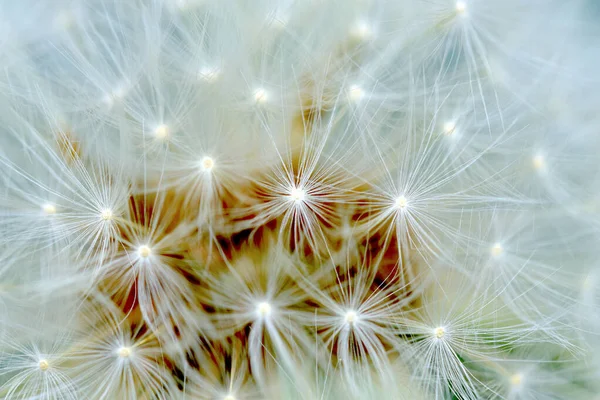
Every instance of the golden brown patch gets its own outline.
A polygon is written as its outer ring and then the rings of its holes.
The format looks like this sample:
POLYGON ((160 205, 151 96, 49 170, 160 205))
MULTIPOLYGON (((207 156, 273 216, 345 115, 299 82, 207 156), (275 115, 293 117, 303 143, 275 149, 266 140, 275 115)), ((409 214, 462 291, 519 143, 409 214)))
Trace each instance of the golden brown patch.
POLYGON ((81 148, 80 143, 72 132, 68 130, 60 130, 56 136, 56 140, 58 147, 59 152, 63 159, 67 165, 71 165, 75 162, 81 159, 81 148))

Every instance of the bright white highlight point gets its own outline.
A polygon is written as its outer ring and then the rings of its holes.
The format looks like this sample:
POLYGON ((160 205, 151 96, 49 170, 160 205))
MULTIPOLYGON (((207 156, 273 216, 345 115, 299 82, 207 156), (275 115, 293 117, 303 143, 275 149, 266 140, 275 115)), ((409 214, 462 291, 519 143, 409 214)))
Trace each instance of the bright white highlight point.
POLYGON ((456 130, 456 126, 455 122, 451 121, 444 123, 443 128, 444 134, 448 135, 448 136, 452 135, 455 131, 456 130))
POLYGON ((542 170, 545 166, 545 160, 543 156, 539 154, 534 156, 532 161, 533 165, 533 167, 537 170, 542 170))
POLYGON ((267 302, 262 302, 257 305, 257 312, 260 317, 266 317, 270 315, 272 311, 272 309, 271 305, 267 302))
POLYGON ((52 204, 49 203, 42 206, 42 208, 43 212, 47 215, 51 215, 56 214, 57 210, 55 206, 52 204))
POLYGON ((109 221, 113 219, 114 215, 111 209, 105 209, 101 211, 100 215, 101 219, 105 221, 109 221))
POLYGON ((433 333, 436 339, 441 339, 445 336, 446 332, 445 328, 443 327, 438 327, 434 329, 433 333))
POLYGON ((138 248, 138 255, 142 258, 148 258, 152 253, 152 251, 150 247, 146 245, 143 245, 138 248))
POLYGON ((266 90, 262 88, 259 88, 254 91, 253 95, 256 103, 266 103, 268 99, 268 94, 266 90))
POLYGON ((306 194, 304 190, 299 188, 294 187, 290 192, 289 196, 291 200, 292 200, 297 203, 299 203, 304 202, 306 198, 306 194))
POLYGON ((38 362, 38 366, 41 371, 47 371, 49 368, 49 363, 47 360, 43 359, 38 362))
POLYGON ((344 318, 346 323, 351 324, 355 323, 357 321, 358 317, 356 311, 352 310, 348 310, 346 313, 344 318))
POLYGON ((354 36, 359 39, 364 40, 370 39, 373 36, 373 32, 370 26, 364 21, 360 21, 353 27, 352 32, 353 36, 354 36))
POLYGON ((408 201, 405 196, 399 196, 395 201, 395 205, 397 209, 405 209, 408 205, 408 201))
POLYGON ((131 349, 128 347, 122 347, 118 349, 117 353, 120 358, 128 358, 131 354, 131 349))
POLYGON ((456 10, 459 14, 463 14, 466 12, 467 6, 466 2, 464 1, 457 1, 455 6, 456 10))
POLYGON ((523 380, 523 375, 519 373, 518 373, 516 374, 515 374, 510 377, 510 381, 511 385, 515 386, 519 386, 522 384, 523 380))
POLYGON ((491 248, 491 254, 495 257, 496 257, 500 256, 503 252, 504 250, 501 244, 497 243, 491 248))
POLYGON ((348 91, 348 95, 350 100, 354 102, 357 102, 361 100, 364 96, 364 92, 362 88, 357 85, 351 85, 348 91))
POLYGON ((215 165, 214 159, 208 156, 203 158, 200 165, 201 165, 201 169, 206 172, 211 172, 215 165))
POLYGON ((119 86, 110 93, 105 95, 102 100, 108 107, 113 107, 114 103, 124 98, 124 97, 127 93, 127 88, 124 86, 119 86))
POLYGON ((204 81, 209 82, 213 82, 219 78, 220 73, 220 69, 217 67, 207 67, 209 66, 201 68, 198 72, 198 78, 204 81))
POLYGON ((235 396, 234 396, 230 394, 226 396, 222 399, 225 400, 236 400, 235 396))
POLYGON ((168 139, 170 135, 170 130, 168 126, 164 124, 161 124, 155 128, 154 133, 156 138, 162 140, 168 139))

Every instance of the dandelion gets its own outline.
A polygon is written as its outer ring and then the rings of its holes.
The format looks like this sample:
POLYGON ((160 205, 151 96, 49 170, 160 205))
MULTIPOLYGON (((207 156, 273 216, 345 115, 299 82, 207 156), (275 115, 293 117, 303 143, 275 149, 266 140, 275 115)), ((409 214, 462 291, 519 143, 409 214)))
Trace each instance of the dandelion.
POLYGON ((165 399, 245 400, 312 399, 590 399, 600 393, 600 265, 597 245, 600 231, 599 107, 597 6, 590 0, 395 0, 207 0, 23 1, 0 3, 0 393, 1 399, 165 399))

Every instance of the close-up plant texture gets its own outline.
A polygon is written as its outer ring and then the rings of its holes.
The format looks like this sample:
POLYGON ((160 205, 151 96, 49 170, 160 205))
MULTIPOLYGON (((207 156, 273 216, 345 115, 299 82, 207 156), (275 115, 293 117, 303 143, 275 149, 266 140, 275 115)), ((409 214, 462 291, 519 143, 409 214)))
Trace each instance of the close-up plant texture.
POLYGON ((600 5, 593 0, 0 0, 0 400, 195 400, 497 400, 600 399, 600 5))

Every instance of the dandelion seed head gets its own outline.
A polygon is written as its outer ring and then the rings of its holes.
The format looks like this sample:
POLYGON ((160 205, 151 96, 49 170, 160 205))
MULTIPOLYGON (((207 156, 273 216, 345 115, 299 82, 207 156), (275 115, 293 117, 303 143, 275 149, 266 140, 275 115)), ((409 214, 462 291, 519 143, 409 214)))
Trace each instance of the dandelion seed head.
POLYGON ((264 318, 269 316, 272 312, 272 306, 267 302, 260 302, 257 306, 256 310, 259 317, 264 318))
POLYGON ((521 385, 523 382, 524 377, 523 376, 521 373, 515 373, 517 374, 513 374, 510 378, 510 384, 515 387, 521 386, 521 385))
POLYGON ((348 310, 345 315, 344 318, 345 322, 348 324, 354 324, 356 321, 357 323, 358 317, 357 312, 353 310, 348 310))
POLYGON ((114 217, 113 211, 112 210, 107 208, 108 209, 103 209, 100 214, 100 218, 104 221, 109 221, 113 219, 114 217))
POLYGON ((349 87, 348 94, 349 99, 353 102, 358 102, 364 97, 364 93, 363 89, 359 86, 355 84, 349 87))
POLYGON ((452 136, 456 129, 456 123, 453 121, 449 121, 445 123, 444 122, 443 128, 444 134, 448 136, 452 136))
POLYGON ((465 1, 457 1, 455 5, 455 8, 458 14, 463 14, 465 13, 467 9, 467 5, 465 1))
POLYGON ((522 8, 517 0, 417 2, 318 0, 250 2, 228 7, 217 0, 114 1, 98 0, 65 10, 63 2, 29 11, 28 4, 2 7, 0 45, 6 103, 0 146, 0 198, 0 309, 0 335, 3 339, 0 393, 11 397, 120 398, 123 393, 145 398, 213 397, 226 400, 248 397, 291 398, 296 387, 307 397, 384 397, 389 393, 424 398, 447 395, 472 400, 505 391, 537 398, 553 391, 582 399, 595 389, 597 309, 599 280, 594 243, 600 215, 589 203, 597 201, 597 91, 588 77, 594 72, 595 27, 582 29, 588 5, 536 1, 522 8), (581 349, 581 359, 573 359, 571 350, 581 349), (75 136, 53 134, 68 128, 75 136))
POLYGON ((402 195, 398 197, 397 197, 395 201, 395 207, 398 209, 405 209, 408 205, 408 201, 406 197, 402 195))
POLYGON ((352 28, 352 32, 351 30, 353 36, 360 40, 367 40, 373 37, 374 33, 370 25, 365 21, 360 21, 352 28))
POLYGON ((48 204, 44 204, 42 207, 43 212, 47 215, 53 215, 57 213, 57 209, 56 206, 50 203, 46 203, 48 204))
POLYGON ((138 252, 139 257, 144 258, 148 258, 152 253, 152 249, 147 245, 143 245, 139 247, 137 252, 138 252))
POLYGON ((491 251, 492 256, 497 257, 501 255, 504 251, 503 246, 499 243, 497 243, 492 246, 491 251))
POLYGON ((217 80, 219 78, 220 74, 220 68, 215 66, 203 66, 198 72, 198 79, 202 80, 206 82, 213 82, 217 80))
POLYGON ((253 92, 253 96, 256 103, 263 104, 267 102, 269 98, 268 92, 263 88, 258 88, 253 92))
POLYGON ((170 131, 169 127, 165 124, 160 124, 155 128, 154 133, 155 137, 160 140, 165 140, 169 138, 170 136, 170 131))
POLYGON ((127 92, 127 90, 125 86, 122 85, 117 87, 110 93, 105 95, 102 99, 102 100, 108 107, 112 107, 115 103, 124 98, 127 92))
POLYGON ((131 349, 130 347, 122 346, 124 347, 120 347, 117 351, 117 355, 121 358, 129 358, 131 354, 131 349))
POLYGON ((545 167, 545 160, 544 156, 540 154, 536 154, 533 158, 532 160, 533 166, 536 170, 540 171, 544 169, 545 167))
POLYGON ((200 167, 203 172, 211 172, 215 166, 215 162, 214 159, 208 156, 204 156, 206 157, 203 157, 200 163, 200 167))
POLYGON ((446 329, 443 327, 438 327, 433 330, 433 334, 435 338, 439 339, 443 339, 445 337, 446 333, 446 329))
POLYGON ((305 201, 306 199, 306 194, 305 190, 302 189, 297 187, 293 187, 290 192, 289 196, 290 200, 294 201, 296 203, 301 203, 305 201))
POLYGON ((38 363, 38 368, 42 371, 44 372, 48 370, 50 366, 48 361, 45 359, 41 359, 38 363))

